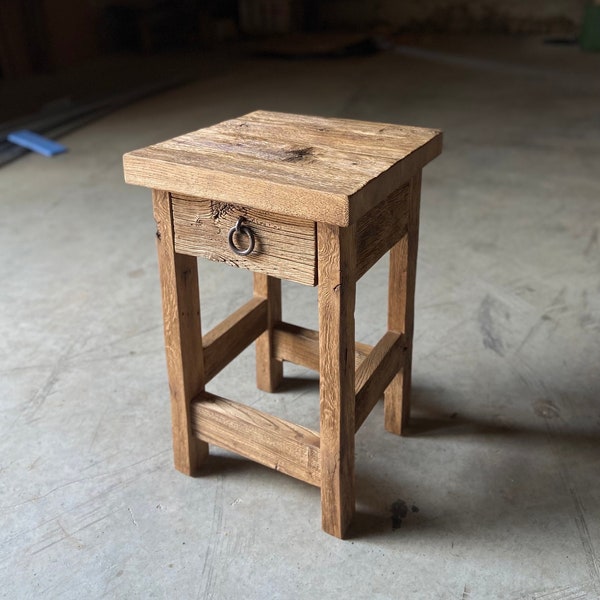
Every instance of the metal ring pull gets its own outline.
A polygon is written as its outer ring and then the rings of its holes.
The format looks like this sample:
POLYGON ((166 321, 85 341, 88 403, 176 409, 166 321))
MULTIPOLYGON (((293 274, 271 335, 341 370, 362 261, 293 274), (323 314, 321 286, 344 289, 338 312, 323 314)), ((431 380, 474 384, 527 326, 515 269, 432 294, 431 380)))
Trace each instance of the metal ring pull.
POLYGON ((240 216, 237 221, 236 225, 230 229, 228 236, 228 243, 231 250, 236 254, 242 256, 248 256, 254 250, 255 244, 255 239, 253 231, 247 226, 243 225, 244 217, 240 216), (238 248, 235 244, 233 240, 235 234, 243 234, 249 238, 249 246, 245 249, 238 248))

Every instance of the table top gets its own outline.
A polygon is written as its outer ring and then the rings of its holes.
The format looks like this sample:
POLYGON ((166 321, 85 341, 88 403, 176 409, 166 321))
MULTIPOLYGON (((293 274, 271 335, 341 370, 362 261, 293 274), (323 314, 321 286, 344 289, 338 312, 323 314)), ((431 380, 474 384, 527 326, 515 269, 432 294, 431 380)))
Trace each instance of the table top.
POLYGON ((442 133, 438 130, 344 119, 328 118, 262 111, 255 111, 238 118, 222 122, 124 155, 125 179, 127 183, 223 202, 249 206, 260 209, 340 226, 347 226, 355 222, 371 208, 384 199, 442 151, 442 133))

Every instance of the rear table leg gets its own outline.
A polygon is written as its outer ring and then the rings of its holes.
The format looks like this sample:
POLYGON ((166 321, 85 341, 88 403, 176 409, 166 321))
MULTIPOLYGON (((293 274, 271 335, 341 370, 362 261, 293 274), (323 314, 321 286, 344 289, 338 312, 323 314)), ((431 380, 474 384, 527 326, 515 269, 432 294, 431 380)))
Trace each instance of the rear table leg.
POLYGON ((267 329, 256 341, 256 370, 257 388, 267 392, 274 392, 281 382, 283 375, 283 362, 274 358, 273 343, 273 329, 276 324, 281 321, 282 306, 281 299, 281 280, 261 273, 254 273, 254 296, 267 299, 268 304, 267 329))
POLYGON ((406 349, 403 368, 394 378, 384 393, 385 429, 399 435, 404 433, 408 424, 410 409, 411 371, 412 359, 412 347, 414 324, 414 301, 418 240, 421 172, 412 179, 409 203, 408 232, 390 251, 389 291, 388 306, 388 330, 404 334, 406 349))

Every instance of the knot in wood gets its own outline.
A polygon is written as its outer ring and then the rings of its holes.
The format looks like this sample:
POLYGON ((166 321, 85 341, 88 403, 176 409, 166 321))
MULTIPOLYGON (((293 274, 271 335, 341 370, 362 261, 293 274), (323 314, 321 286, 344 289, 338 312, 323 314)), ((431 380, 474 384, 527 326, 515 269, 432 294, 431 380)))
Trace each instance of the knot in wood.
POLYGON ((232 204, 213 201, 211 201, 210 205, 210 209, 211 217, 216 221, 222 218, 235 211, 236 207, 232 204))
POLYGON ((304 148, 294 149, 285 151, 285 157, 282 159, 286 162, 299 162, 308 158, 312 157, 314 150, 312 147, 306 147, 304 148))

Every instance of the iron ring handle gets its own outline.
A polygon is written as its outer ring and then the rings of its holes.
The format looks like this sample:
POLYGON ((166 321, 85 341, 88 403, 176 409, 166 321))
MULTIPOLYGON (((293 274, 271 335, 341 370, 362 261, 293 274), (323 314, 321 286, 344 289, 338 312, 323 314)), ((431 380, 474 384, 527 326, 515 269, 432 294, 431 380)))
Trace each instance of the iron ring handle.
POLYGON ((254 232, 247 226, 243 224, 244 217, 240 216, 237 221, 236 225, 230 229, 228 236, 228 243, 231 250, 236 254, 240 256, 247 256, 252 253, 255 247, 255 239, 254 232), (238 248, 235 244, 233 240, 235 234, 243 234, 249 238, 249 246, 245 249, 238 248))

